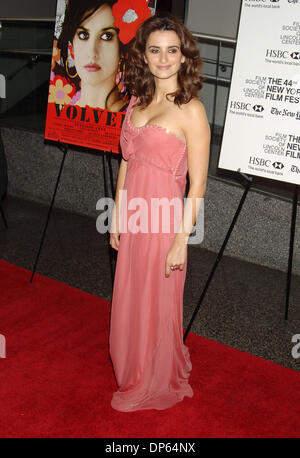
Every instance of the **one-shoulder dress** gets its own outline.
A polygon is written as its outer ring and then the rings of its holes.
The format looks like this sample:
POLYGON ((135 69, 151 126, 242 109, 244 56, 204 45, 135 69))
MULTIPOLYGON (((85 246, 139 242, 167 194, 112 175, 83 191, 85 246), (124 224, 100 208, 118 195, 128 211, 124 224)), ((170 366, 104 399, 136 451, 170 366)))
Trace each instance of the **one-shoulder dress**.
POLYGON ((188 381, 192 367, 188 348, 183 342, 183 296, 187 262, 183 270, 177 269, 171 272, 169 277, 165 277, 166 258, 176 235, 175 230, 182 218, 187 170, 187 149, 185 143, 174 134, 159 126, 151 125, 136 127, 131 120, 131 112, 137 97, 132 96, 127 110, 122 129, 120 141, 123 157, 127 162, 127 168, 123 191, 127 192, 122 197, 122 220, 128 230, 121 232, 116 264, 110 320, 109 350, 117 385, 117 391, 113 393, 111 405, 114 409, 125 412, 148 409, 162 410, 172 406, 184 398, 193 396, 193 390, 188 381), (155 198, 173 200, 181 202, 181 217, 175 216, 170 205, 172 216, 170 226, 164 226, 163 217, 156 218, 152 227, 149 218, 159 214, 151 211, 151 199, 155 202, 155 198), (148 226, 142 226, 141 220, 145 223, 148 215, 148 226), (146 212, 144 204, 149 204, 146 212), (144 228, 137 231, 136 226, 144 228), (132 219, 130 227, 128 221, 132 219))

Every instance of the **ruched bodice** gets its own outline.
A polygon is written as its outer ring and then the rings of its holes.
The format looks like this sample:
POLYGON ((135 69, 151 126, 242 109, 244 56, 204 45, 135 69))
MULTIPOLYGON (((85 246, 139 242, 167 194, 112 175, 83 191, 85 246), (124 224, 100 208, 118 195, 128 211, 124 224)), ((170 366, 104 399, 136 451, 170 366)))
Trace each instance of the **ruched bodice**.
POLYGON ((187 149, 185 143, 173 133, 162 127, 154 124, 150 124, 140 127, 136 127, 131 120, 131 113, 137 98, 133 96, 130 101, 125 118, 122 130, 120 141, 123 156, 125 160, 134 159, 145 161, 147 164, 155 166, 172 174, 176 178, 185 177, 187 172, 187 149))

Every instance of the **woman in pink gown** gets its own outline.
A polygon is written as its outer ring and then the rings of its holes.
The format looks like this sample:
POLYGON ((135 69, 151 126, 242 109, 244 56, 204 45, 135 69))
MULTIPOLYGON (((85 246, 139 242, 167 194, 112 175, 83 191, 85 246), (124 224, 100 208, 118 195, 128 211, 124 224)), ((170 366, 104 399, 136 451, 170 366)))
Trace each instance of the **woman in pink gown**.
POLYGON ((132 96, 128 107, 121 134, 122 159, 118 177, 110 240, 111 246, 118 251, 112 302, 109 343, 110 353, 118 389, 113 395, 111 405, 114 409, 126 412, 147 409, 163 410, 172 406, 184 398, 193 396, 193 390, 188 380, 192 367, 188 348, 183 342, 183 296, 186 274, 188 237, 196 221, 199 205, 205 194, 209 154, 210 131, 203 104, 196 98, 202 85, 200 75, 201 59, 193 37, 180 21, 171 16, 161 17, 156 15, 143 23, 139 30, 129 55, 128 84, 132 96), (183 202, 187 171, 190 179, 190 187, 185 206, 183 202), (160 201, 162 210, 156 206, 160 201))

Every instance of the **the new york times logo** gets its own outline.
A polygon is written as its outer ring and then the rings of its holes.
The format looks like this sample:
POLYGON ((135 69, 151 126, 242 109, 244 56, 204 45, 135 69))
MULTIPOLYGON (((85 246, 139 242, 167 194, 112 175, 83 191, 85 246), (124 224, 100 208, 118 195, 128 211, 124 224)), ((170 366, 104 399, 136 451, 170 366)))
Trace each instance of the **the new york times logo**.
POLYGON ((261 105, 255 104, 257 105, 252 106, 252 104, 244 102, 236 101, 231 101, 230 105, 230 109, 237 110, 245 111, 249 112, 254 111, 260 113, 264 111, 264 107, 261 105))
POLYGON ((298 166, 294 165, 292 165, 291 168, 291 172, 299 174, 297 173, 300 173, 300 168, 298 166))

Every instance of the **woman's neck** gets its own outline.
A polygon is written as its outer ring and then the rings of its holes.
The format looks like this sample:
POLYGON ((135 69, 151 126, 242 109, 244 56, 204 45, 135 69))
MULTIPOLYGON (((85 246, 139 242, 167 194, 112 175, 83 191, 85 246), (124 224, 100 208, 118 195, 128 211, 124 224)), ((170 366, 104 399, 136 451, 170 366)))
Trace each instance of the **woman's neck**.
POLYGON ((177 73, 174 78, 163 79, 155 77, 155 90, 153 99, 156 103, 160 103, 166 101, 166 94, 174 92, 178 90, 178 86, 177 73))

